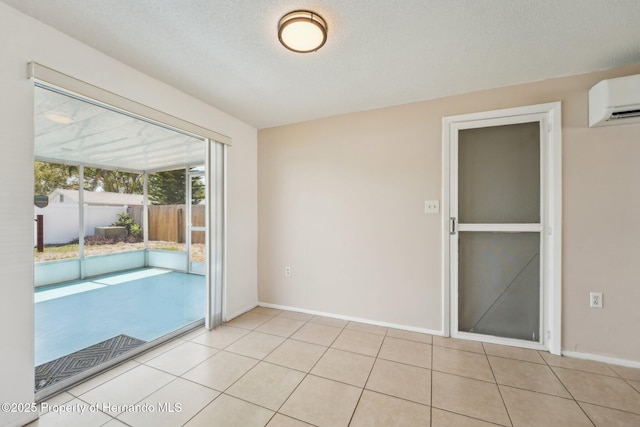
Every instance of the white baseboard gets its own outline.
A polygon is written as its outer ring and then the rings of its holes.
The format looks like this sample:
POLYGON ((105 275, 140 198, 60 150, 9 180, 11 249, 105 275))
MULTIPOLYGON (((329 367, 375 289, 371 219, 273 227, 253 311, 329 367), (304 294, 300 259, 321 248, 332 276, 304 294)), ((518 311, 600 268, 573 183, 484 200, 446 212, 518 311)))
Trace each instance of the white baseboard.
POLYGON ((324 312, 319 311, 302 309, 295 307, 281 305, 262 302, 258 302, 259 306, 264 307, 297 312, 313 315, 321 316, 343 320, 356 322, 378 326, 387 327, 414 332, 423 333, 440 336, 443 336, 443 332, 429 329, 403 325, 393 323, 377 321, 373 320, 324 312))
POLYGON ((607 363, 608 364, 617 365, 627 367, 640 369, 640 361, 635 361, 593 354, 569 351, 562 351, 562 355, 565 356, 579 359, 588 360, 607 363))

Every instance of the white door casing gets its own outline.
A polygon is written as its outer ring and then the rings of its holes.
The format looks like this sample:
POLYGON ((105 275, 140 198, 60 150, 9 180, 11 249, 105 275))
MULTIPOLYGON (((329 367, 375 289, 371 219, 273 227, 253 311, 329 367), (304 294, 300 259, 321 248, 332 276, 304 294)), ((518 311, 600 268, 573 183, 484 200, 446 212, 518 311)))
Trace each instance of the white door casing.
MULTIPOLYGON (((442 223, 443 278, 442 283, 443 307, 443 335, 475 340, 547 350, 554 354, 560 354, 561 348, 561 175, 561 102, 543 104, 483 112, 443 118, 443 184, 442 223), (504 229, 516 232, 520 231, 541 232, 541 238, 541 311, 540 320, 541 334, 538 342, 524 341, 470 333, 458 332, 457 293, 457 244, 450 235, 450 219, 457 216, 457 162, 457 139, 459 130, 524 123, 535 122, 540 123, 541 161, 541 213, 540 224, 514 224, 504 229)), ((478 224, 471 227, 466 231, 490 231, 493 229, 486 225, 478 224)))

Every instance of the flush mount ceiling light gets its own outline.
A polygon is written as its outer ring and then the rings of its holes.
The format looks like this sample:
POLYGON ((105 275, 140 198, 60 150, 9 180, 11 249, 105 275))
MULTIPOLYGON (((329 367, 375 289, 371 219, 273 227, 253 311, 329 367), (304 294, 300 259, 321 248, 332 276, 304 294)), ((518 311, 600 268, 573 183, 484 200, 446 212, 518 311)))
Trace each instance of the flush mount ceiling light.
POLYGON ((49 120, 59 123, 64 124, 70 124, 75 123, 75 121, 73 117, 63 112, 55 111, 50 111, 45 113, 45 117, 49 120))
POLYGON ((311 11, 298 10, 289 13, 282 17, 278 25, 278 37, 283 46, 292 51, 300 53, 307 53, 316 51, 325 44, 327 37, 327 24, 323 18, 311 11))

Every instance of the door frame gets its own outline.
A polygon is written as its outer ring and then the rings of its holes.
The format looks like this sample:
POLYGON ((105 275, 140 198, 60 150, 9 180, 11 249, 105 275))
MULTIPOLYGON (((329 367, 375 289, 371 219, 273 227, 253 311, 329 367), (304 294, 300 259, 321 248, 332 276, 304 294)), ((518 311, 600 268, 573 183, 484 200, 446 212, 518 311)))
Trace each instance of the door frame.
POLYGON ((226 252, 227 248, 226 244, 227 188, 227 146, 223 144, 210 139, 206 139, 205 153, 206 207, 206 228, 205 232, 206 252, 206 304, 205 327, 210 330, 221 324, 227 318, 226 281, 226 267, 227 261, 226 252))
POLYGON ((443 164, 442 189, 442 315, 443 335, 507 345, 549 350, 552 354, 561 355, 561 332, 562 226, 562 143, 561 102, 549 103, 445 117, 442 121, 442 160, 443 164), (542 238, 542 282, 541 315, 542 331, 540 343, 529 343, 525 341, 454 331, 452 327, 457 325, 457 298, 451 280, 450 210, 451 194, 451 184, 456 182, 456 177, 452 177, 451 156, 452 142, 457 141, 458 131, 462 129, 518 123, 525 119, 529 121, 539 121, 541 125, 542 152, 541 156, 542 182, 541 186, 542 200, 541 230, 542 238))

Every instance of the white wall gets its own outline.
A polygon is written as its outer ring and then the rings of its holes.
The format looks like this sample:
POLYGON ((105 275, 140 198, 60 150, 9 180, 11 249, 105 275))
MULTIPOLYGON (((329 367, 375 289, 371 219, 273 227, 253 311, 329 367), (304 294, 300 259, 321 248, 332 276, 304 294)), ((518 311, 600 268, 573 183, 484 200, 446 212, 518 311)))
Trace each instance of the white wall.
MULTIPOLYGON (((2 98, 0 105, 0 180, 3 184, 3 200, 0 204, 0 222, 2 229, 0 244, 0 270, 3 276, 0 286, 0 334, 3 338, 0 360, 0 402, 28 402, 33 400, 34 377, 33 318, 33 258, 32 253, 33 211, 33 83, 26 78, 26 63, 35 61, 128 98, 227 135, 233 139, 233 146, 228 151, 228 259, 227 283, 228 313, 236 312, 257 302, 257 254, 257 131, 252 127, 173 88, 136 71, 49 27, 0 2, 0 91, 2 98)), ((0 413, 0 425, 12 425, 24 418, 24 414, 0 413)))
MULTIPOLYGON (((77 204, 69 203, 54 203, 44 208, 40 208, 34 207, 34 219, 39 215, 44 215, 44 244, 66 244, 73 240, 78 238, 79 218, 79 210, 77 204)), ((85 236, 91 236, 95 235, 95 227, 100 227, 109 226, 118 220, 118 213, 127 212, 126 207, 106 206, 96 206, 84 205, 85 229, 85 236)), ((37 237, 34 233, 34 247, 37 243, 37 237)), ((34 228, 36 234, 37 232, 37 224, 34 220, 34 228)))

